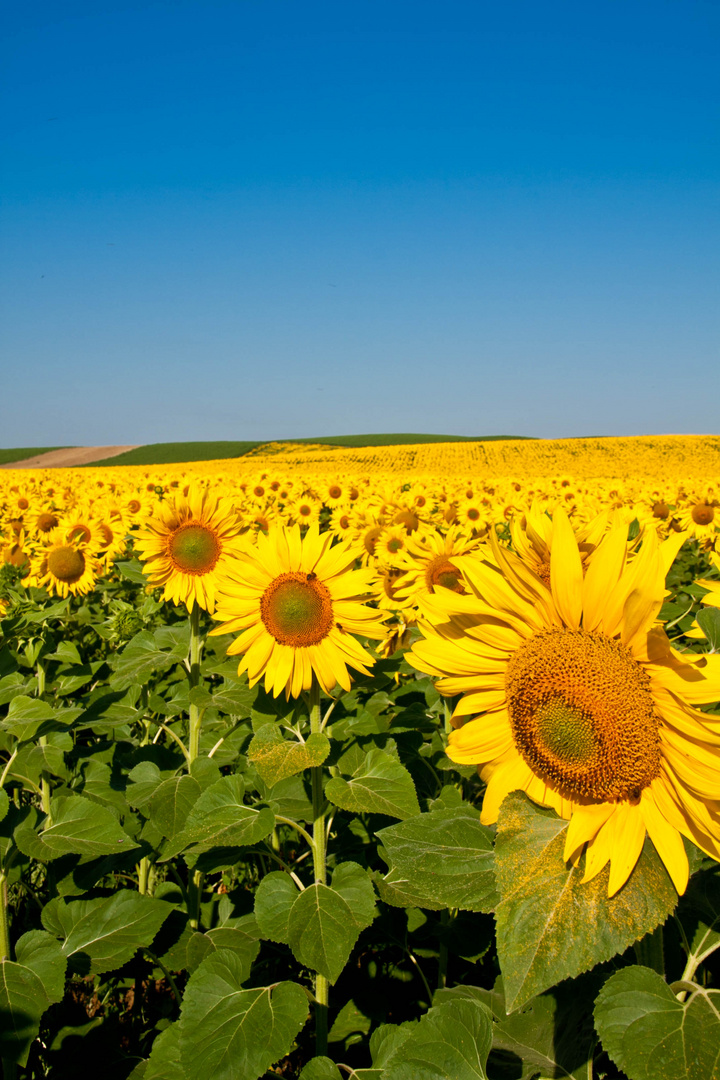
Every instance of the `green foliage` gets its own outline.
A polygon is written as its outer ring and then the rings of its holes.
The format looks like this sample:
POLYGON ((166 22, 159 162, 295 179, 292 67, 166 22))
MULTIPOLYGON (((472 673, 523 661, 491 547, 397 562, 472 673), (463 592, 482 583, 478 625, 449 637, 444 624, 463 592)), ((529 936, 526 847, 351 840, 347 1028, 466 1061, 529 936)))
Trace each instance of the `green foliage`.
POLYGON ((662 863, 648 839, 628 883, 613 898, 607 898, 608 866, 590 882, 583 884, 584 864, 574 867, 562 859, 567 824, 552 811, 536 807, 523 793, 508 795, 501 808, 495 852, 495 862, 500 900, 496 908, 498 960, 503 973, 507 1008, 512 1011, 565 978, 574 977, 621 952, 666 920, 677 904, 677 894, 662 863))
POLYGON ((332 777, 325 787, 325 796, 338 807, 353 812, 379 813, 403 819, 419 814, 420 810, 412 777, 406 768, 395 757, 380 749, 374 749, 367 754, 364 760, 348 779, 341 777, 332 777))
POLYGON ((294 1040, 306 1021, 309 1009, 307 997, 296 983, 285 981, 271 987, 242 989, 250 971, 240 958, 228 950, 219 950, 204 961, 190 979, 185 994, 179 1028, 180 1058, 186 1080, 207 1080, 208 1074, 220 1080, 244 1080, 262 1075, 266 1068, 290 1050, 294 1040))
POLYGON ((473 911, 493 911, 497 898, 494 875, 492 833, 480 823, 478 812, 463 804, 454 809, 435 810, 403 823, 383 829, 378 833, 390 870, 378 883, 381 897, 388 903, 399 906, 416 906, 437 910, 452 907, 473 911))
MULTIPOLYGON (((429 678, 412 670, 400 653, 380 661, 332 703, 322 698, 311 728, 312 702, 275 699, 237 675, 237 660, 225 657, 230 638, 205 637, 213 621, 202 615, 202 662, 196 679, 189 675, 190 626, 185 611, 158 602, 137 561, 129 557, 86 598, 58 601, 13 583, 0 646, 0 1037, 3 1074, 25 1080, 93 1074, 99 1061, 111 1080, 259 1079, 275 1074, 290 1080, 442 1080, 586 1078, 713 1077, 720 950, 720 875, 717 864, 695 855, 688 892, 679 900, 650 842, 625 887, 608 901, 606 870, 588 885, 562 858, 566 823, 516 792, 502 806, 497 830, 480 824, 483 786, 473 768, 456 769, 445 755, 443 702, 429 678), (190 712, 201 727, 196 751, 190 752, 190 712)), ((707 650, 709 642, 685 637, 697 616, 712 645, 713 616, 704 617, 695 577, 708 572, 698 547, 689 544, 669 577, 678 648, 707 650)))
POLYGON ((699 986, 690 989, 688 997, 683 1002, 660 975, 648 968, 633 966, 619 971, 608 979, 598 997, 595 1012, 595 1021, 603 1046, 613 1061, 624 1070, 630 1080, 716 1080, 720 1075, 720 1017, 718 1010, 720 991, 707 990, 699 986))

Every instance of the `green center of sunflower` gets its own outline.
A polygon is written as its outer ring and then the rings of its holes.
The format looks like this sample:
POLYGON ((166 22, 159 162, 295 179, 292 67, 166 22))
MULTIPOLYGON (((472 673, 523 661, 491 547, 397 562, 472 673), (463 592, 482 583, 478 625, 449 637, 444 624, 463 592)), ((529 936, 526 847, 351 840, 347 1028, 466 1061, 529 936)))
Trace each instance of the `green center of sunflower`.
POLYGON ((55 548, 49 553, 47 563, 48 569, 54 578, 67 584, 75 584, 82 576, 85 569, 85 559, 83 553, 70 545, 55 548))
POLYGON ((200 575, 208 573, 215 567, 221 552, 220 544, 214 531, 204 525, 191 523, 179 527, 170 537, 168 543, 168 552, 176 568, 189 574, 200 575))
POLYGON ((659 724, 648 675, 622 643, 598 633, 553 629, 535 634, 520 647, 509 662, 506 675, 506 689, 511 726, 518 751, 534 773, 569 798, 611 801, 636 797, 660 773, 659 724))
POLYGON ((297 648, 317 644, 326 637, 333 625, 333 608, 331 595, 327 587, 312 574, 308 575, 298 572, 288 572, 274 579, 265 591, 260 602, 261 619, 266 629, 278 643, 297 648))
POLYGON ((568 763, 586 764, 591 760, 596 749, 597 741, 591 719, 579 709, 568 704, 561 698, 550 698, 539 707, 535 717, 539 739, 557 758, 568 763))
POLYGON ((402 549, 404 545, 401 539, 395 537, 391 537, 387 543, 387 548, 388 552, 392 553, 396 553, 402 549))

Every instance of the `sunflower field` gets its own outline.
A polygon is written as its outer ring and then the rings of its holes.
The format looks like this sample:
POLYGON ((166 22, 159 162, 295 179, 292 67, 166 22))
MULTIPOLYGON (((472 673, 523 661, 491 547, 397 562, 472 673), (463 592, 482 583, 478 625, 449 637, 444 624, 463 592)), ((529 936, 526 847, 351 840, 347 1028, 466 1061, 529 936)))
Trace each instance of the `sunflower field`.
POLYGON ((272 443, 239 459, 184 465, 0 471, 0 1058, 3 1080, 69 1079, 101 1072, 109 1080, 517 1080, 720 1080, 720 438, 668 437, 407 445, 357 448, 272 443))

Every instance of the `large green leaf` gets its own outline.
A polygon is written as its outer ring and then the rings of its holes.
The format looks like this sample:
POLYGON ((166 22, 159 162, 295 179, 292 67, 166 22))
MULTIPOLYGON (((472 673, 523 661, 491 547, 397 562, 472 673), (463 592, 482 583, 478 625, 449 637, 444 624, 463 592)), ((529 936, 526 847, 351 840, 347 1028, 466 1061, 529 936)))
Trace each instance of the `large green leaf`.
POLYGON ((334 777, 326 783, 325 794, 328 800, 342 809, 357 813, 363 812, 378 813, 402 819, 418 815, 420 811, 414 784, 410 774, 397 758, 381 749, 373 749, 365 756, 365 760, 349 779, 334 777))
POLYGON ((342 1080, 342 1075, 332 1059, 322 1056, 311 1059, 305 1066, 299 1076, 299 1080, 342 1080))
POLYGON ((213 848, 251 845, 261 840, 271 832, 275 823, 274 813, 267 807, 258 809, 244 804, 244 784, 240 777, 232 775, 223 777, 204 791, 192 807, 183 829, 171 840, 164 853, 164 861, 189 848, 194 855, 209 851, 213 848))
POLYGON ((718 1080, 720 1076, 720 991, 706 991, 699 987, 682 1002, 659 974, 648 968, 634 966, 619 970, 607 980, 597 999, 595 1010, 595 1024, 604 1048, 611 1058, 627 1075, 630 1080, 718 1080))
POLYGON ((25 1064, 30 1046, 38 1033, 41 1017, 51 1003, 45 992, 42 980, 34 971, 24 965, 5 960, 0 965, 0 1058, 3 1062, 25 1064))
POLYGON ((480 823, 478 811, 465 805, 457 808, 429 812, 381 830, 377 834, 383 845, 390 870, 378 885, 382 899, 396 906, 416 906, 433 910, 454 907, 466 910, 488 912, 492 910, 497 899, 493 861, 492 832, 480 823))
POLYGON ((153 793, 149 802, 149 816, 164 837, 171 839, 184 827, 191 809, 202 793, 201 784, 193 777, 186 774, 163 781, 153 793))
POLYGON ((278 727, 271 723, 262 726, 254 736, 247 751, 248 760, 252 761, 262 779, 271 786, 283 779, 294 775, 308 768, 321 765, 330 753, 330 741, 323 733, 311 733, 304 743, 284 739, 278 727))
POLYGON ((492 1019, 490 1009, 478 1000, 457 998, 432 1007, 421 1019, 418 1025, 394 1049, 382 1071, 382 1080, 487 1080, 486 1065, 492 1042, 492 1019))
POLYGON ((297 960, 328 978, 332 984, 337 980, 361 931, 371 923, 375 915, 374 895, 371 883, 366 872, 358 864, 346 863, 338 867, 333 877, 333 888, 317 883, 308 887, 298 895, 289 914, 288 925, 288 942, 297 960))
POLYGON ((523 1076, 534 1077, 539 1072, 545 1077, 587 1080, 589 1065, 597 1039, 594 1028, 592 1010, 601 978, 591 973, 537 997, 522 1009, 507 1016, 501 976, 497 979, 493 991, 465 985, 437 991, 433 1000, 435 1005, 459 997, 479 1000, 488 1005, 493 1015, 493 1054, 516 1056, 524 1063, 523 1076))
POLYGON ((273 871, 266 875, 260 883, 255 893, 254 910, 258 925, 264 938, 275 942, 289 943, 289 923, 290 913, 300 891, 288 874, 282 871, 273 871))
POLYGON ((141 1080, 181 1080, 185 1075, 180 1055, 179 1028, 178 1023, 174 1023, 164 1030, 155 1040, 141 1080))
POLYGON ((64 996, 67 959, 59 943, 53 935, 44 930, 31 930, 22 935, 16 943, 15 952, 17 962, 32 970, 40 979, 49 1002, 54 1003, 60 1002, 64 996))
POLYGON ((565 978, 574 977, 624 950, 664 921, 676 906, 678 895, 652 844, 647 839, 640 859, 626 884, 613 898, 607 899, 608 866, 589 883, 582 884, 583 864, 576 868, 562 859, 568 823, 552 811, 535 806, 523 793, 514 792, 505 799, 500 809, 495 854, 497 881, 501 899, 496 910, 498 958, 503 975, 507 1006, 510 1012, 565 978))
POLYGON ((248 976, 248 968, 235 953, 221 949, 207 957, 190 979, 185 992, 179 1025, 181 1058, 187 1080, 206 1080, 210 1076, 215 1080, 255 1080, 279 1059, 289 1052, 308 1015, 308 999, 299 984, 283 981, 273 987, 243 989, 242 984, 248 976))
POLYGON ((42 917, 43 924, 49 932, 62 939, 62 950, 75 972, 83 975, 104 973, 116 969, 132 958, 139 947, 151 945, 155 935, 173 910, 170 904, 129 890, 120 890, 109 897, 88 900, 66 901, 57 899, 43 909, 42 917))
POLYGON ((58 796, 52 800, 50 824, 37 834, 29 825, 19 826, 14 837, 18 846, 23 853, 41 861, 50 861, 67 854, 74 854, 90 857, 122 853, 135 847, 133 840, 123 830, 111 810, 81 796, 58 796))
POLYGON ((162 627, 154 634, 144 629, 134 636, 122 651, 111 658, 114 674, 110 680, 110 685, 115 689, 124 689, 134 684, 145 684, 155 671, 161 671, 183 660, 187 655, 189 647, 189 627, 162 627))

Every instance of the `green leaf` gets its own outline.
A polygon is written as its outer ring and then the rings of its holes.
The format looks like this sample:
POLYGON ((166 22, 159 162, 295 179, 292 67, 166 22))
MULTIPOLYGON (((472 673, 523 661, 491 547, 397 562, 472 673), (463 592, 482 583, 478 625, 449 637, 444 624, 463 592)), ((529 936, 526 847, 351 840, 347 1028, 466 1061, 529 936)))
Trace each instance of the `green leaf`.
POLYGON ((347 903, 352 913, 353 920, 360 930, 364 929, 372 923, 378 913, 375 904, 375 894, 368 872, 355 862, 349 861, 338 864, 332 875, 332 887, 347 903))
POLYGON ((25 1065, 30 1047, 38 1033, 41 1017, 50 1004, 41 979, 34 971, 24 965, 5 960, 0 965, 0 1061, 25 1065))
POLYGON ((299 1080, 342 1080, 342 1075, 332 1060, 327 1057, 315 1057, 306 1064, 299 1076, 299 1080))
POLYGON ((185 1075, 180 1055, 179 1030, 179 1023, 174 1023, 165 1029, 155 1040, 143 1075, 142 1080, 181 1080, 185 1075))
POLYGON ((480 823, 479 813, 470 806, 464 805, 457 808, 433 811, 381 830, 377 834, 383 846, 390 871, 378 884, 382 900, 397 906, 417 906, 432 910, 454 907, 466 910, 486 912, 492 911, 497 899, 491 831, 480 823))
POLYGON ((121 652, 114 655, 111 662, 115 672, 110 680, 110 685, 115 689, 123 689, 135 684, 145 684, 154 672, 164 670, 183 660, 188 651, 189 639, 185 634, 172 633, 175 628, 163 627, 153 635, 148 630, 142 630, 131 639, 121 652))
POLYGON ((271 786, 283 779, 294 775, 308 768, 321 765, 328 756, 330 749, 330 740, 323 733, 311 733, 304 743, 285 740, 275 724, 266 724, 258 730, 251 742, 247 752, 248 759, 254 763, 261 778, 271 786))
POLYGON ((381 1073, 384 1080, 487 1080, 486 1065, 492 1042, 492 1021, 490 1009, 479 1001, 455 999, 433 1007, 423 1016, 415 1029, 395 1049, 381 1073))
POLYGON ((402 819, 418 815, 420 811, 414 784, 410 773, 395 757, 381 749, 373 749, 367 754, 363 763, 348 780, 341 777, 333 777, 325 786, 325 795, 333 803, 342 809, 357 813, 363 812, 378 813, 402 819))
POLYGON ((341 1009, 334 1020, 328 1035, 328 1044, 341 1044, 343 1051, 353 1044, 362 1041, 368 1034, 372 1025, 371 1017, 363 1014, 351 998, 341 1009))
POLYGON ((273 871, 266 875, 260 883, 255 893, 254 912, 263 938, 276 942, 289 943, 289 924, 290 912, 299 894, 299 890, 288 874, 282 871, 273 871))
POLYGON ((270 809, 250 807, 243 804, 244 785, 240 777, 232 775, 223 777, 203 792, 192 807, 183 830, 171 840, 163 855, 163 862, 190 847, 194 855, 209 851, 214 848, 251 845, 263 839, 273 830, 275 822, 274 814, 270 809))
POLYGON ((109 809, 81 796, 73 795, 54 798, 51 802, 51 824, 38 834, 27 824, 16 829, 15 839, 18 847, 24 854, 42 861, 50 861, 66 854, 76 854, 88 857, 94 857, 128 851, 136 846, 109 809))
POLYGON ((244 966, 235 953, 220 949, 206 958, 187 983, 179 1025, 181 1058, 187 1080, 244 1080, 260 1077, 273 1064, 289 1052, 308 1015, 308 999, 299 985, 284 981, 271 988, 241 989, 246 975, 244 966))
POLYGON ((333 983, 337 980, 347 961, 361 931, 372 922, 375 913, 373 889, 366 872, 357 864, 348 863, 339 865, 333 876, 333 888, 316 882, 298 895, 289 914, 288 927, 288 942, 298 962, 324 975, 333 983))
POLYGON ((608 866, 589 883, 581 884, 584 859, 576 869, 562 858, 568 822, 558 817, 554 811, 537 807, 522 793, 514 792, 504 800, 500 810, 495 855, 497 881, 501 899, 496 910, 498 960, 503 974, 507 1006, 510 1012, 565 978, 573 977, 619 953, 663 922, 674 909, 679 897, 651 842, 646 840, 641 856, 626 885, 613 898, 607 899, 608 866))
POLYGON ((179 777, 174 777, 164 781, 153 794, 149 803, 149 815, 164 837, 171 839, 183 828, 192 807, 202 793, 201 784, 194 778, 186 774, 179 777))
POLYGON ((4 788, 0 788, 0 822, 4 819, 7 814, 9 807, 9 798, 4 788))
POLYGON ((0 727, 6 731, 16 735, 21 735, 25 739, 34 737, 36 731, 49 721, 56 721, 56 710, 42 700, 24 695, 16 695, 10 703, 7 716, 0 721, 0 727))
POLYGON ((596 1001, 595 1023, 604 1048, 616 1065, 626 1073, 630 1080, 717 1080, 720 1076, 720 991, 704 991, 700 987, 682 1003, 661 976, 649 968, 634 966, 619 970, 607 980, 596 1001))
POLYGON ((435 1005, 457 997, 469 997, 486 1002, 493 1014, 493 1050, 520 1057, 525 1066, 524 1075, 535 1076, 539 1070, 544 1077, 586 1079, 596 1040, 592 1016, 593 1003, 602 977, 592 974, 575 980, 532 1000, 525 1008, 507 1016, 501 976, 497 979, 493 992, 470 986, 461 986, 437 991, 433 1000, 435 1005))
POLYGON ((40 979, 49 1002, 56 1003, 63 999, 65 988, 65 975, 67 964, 67 957, 63 954, 61 946, 53 935, 44 930, 32 930, 23 934, 17 942, 15 948, 17 962, 32 970, 40 979))
POLYGON ((168 903, 128 890, 120 890, 109 897, 89 900, 67 901, 56 899, 43 909, 41 916, 44 925, 49 932, 63 938, 62 951, 78 974, 101 974, 116 969, 132 958, 139 947, 150 945, 155 935, 173 910, 168 903))
POLYGON ((696 620, 701 630, 702 630, 710 645, 710 651, 716 653, 720 651, 720 609, 711 606, 702 608, 697 614, 696 620))

